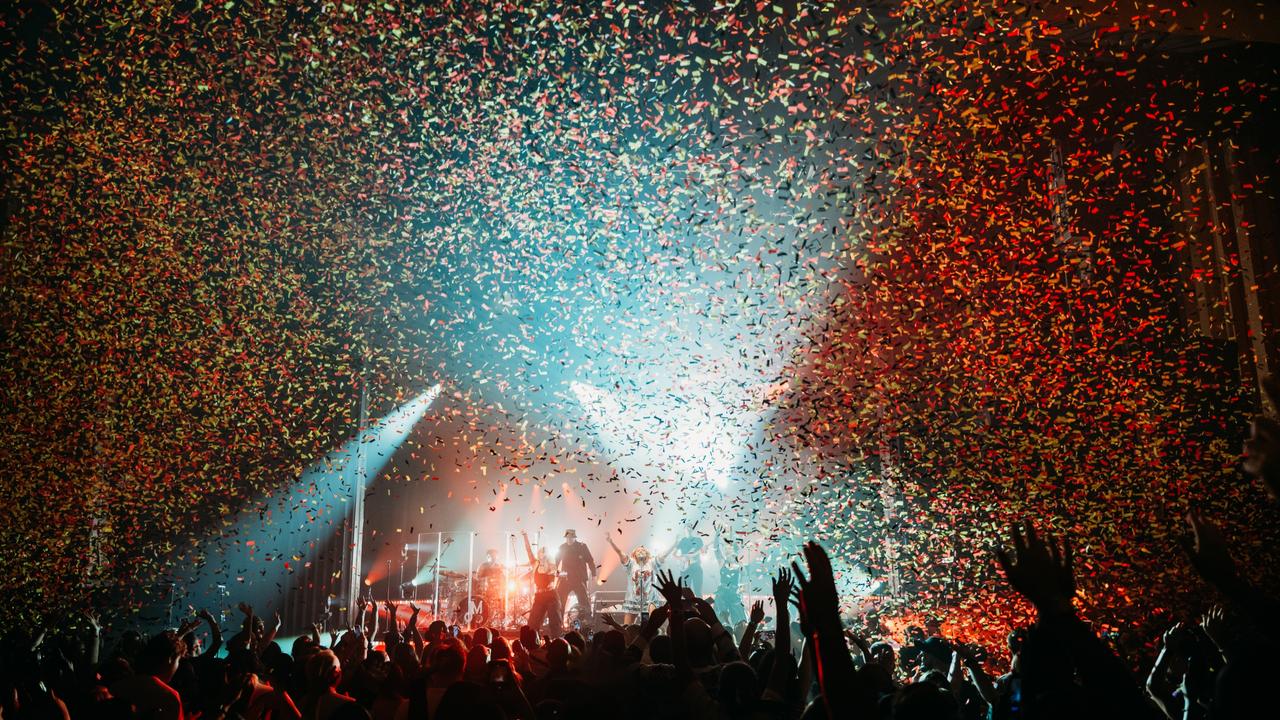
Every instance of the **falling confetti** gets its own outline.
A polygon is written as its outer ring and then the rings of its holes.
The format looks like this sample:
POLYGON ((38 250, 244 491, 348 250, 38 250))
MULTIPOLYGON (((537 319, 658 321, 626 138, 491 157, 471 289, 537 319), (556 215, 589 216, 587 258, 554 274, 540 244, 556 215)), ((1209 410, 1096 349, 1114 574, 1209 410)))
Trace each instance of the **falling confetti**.
MULTIPOLYGON (((301 566, 315 556, 313 545, 282 557, 237 534, 236 512, 305 507, 308 522, 338 528, 347 507, 295 482, 357 427, 362 382, 379 417, 438 383, 447 389, 369 488, 383 535, 435 532, 461 522, 556 533, 569 521, 589 533, 670 539, 687 521, 708 538, 735 538, 763 563, 779 561, 807 536, 902 583, 885 612, 953 615, 957 634, 993 640, 1022 612, 998 579, 988 554, 1005 523, 1029 515, 1078 538, 1085 612, 1120 627, 1186 606, 1188 574, 1172 549, 1180 512, 1193 499, 1247 518, 1233 463, 1245 399, 1231 379, 1213 375, 1212 348, 1188 346, 1179 315, 1187 216, 1168 168, 1212 132, 1227 138, 1265 126, 1280 77, 1266 63, 1217 75, 1196 68, 1233 62, 1215 27, 1149 8, 1099 24, 1085 12, 1039 13, 1017 4, 972 2, 834 3, 705 2, 657 9, 640 3, 412 3, 232 2, 126 6, 94 2, 10 9, 4 15, 4 135, 7 391, 6 578, 36 606, 78 596, 78 588, 184 575, 209 541, 253 549, 248 563, 301 566)), ((380 563, 397 541, 371 539, 366 567, 380 563)))

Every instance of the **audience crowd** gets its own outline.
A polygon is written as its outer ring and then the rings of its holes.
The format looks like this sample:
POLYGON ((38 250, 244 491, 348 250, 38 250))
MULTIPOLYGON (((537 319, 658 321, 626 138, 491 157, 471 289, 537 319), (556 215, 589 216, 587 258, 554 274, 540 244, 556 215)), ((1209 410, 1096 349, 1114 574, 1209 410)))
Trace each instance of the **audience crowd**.
MULTIPOLYGON (((763 605, 755 602, 746 622, 728 628, 714 606, 666 572, 656 575, 660 606, 634 626, 606 617, 598 630, 574 630, 552 638, 526 625, 515 639, 483 626, 467 632, 439 621, 420 626, 418 607, 402 628, 393 605, 386 606, 392 627, 378 628, 382 617, 371 603, 361 605, 357 624, 324 638, 321 625, 283 647, 276 639, 280 618, 269 624, 242 604, 243 625, 226 641, 214 616, 204 611, 189 623, 147 638, 135 632, 123 634, 106 656, 100 655, 101 629, 96 616, 86 613, 84 626, 9 633, 0 646, 0 719, 65 718, 388 720, 639 718, 743 719, 830 718, 916 720, 1162 718, 1173 720, 1280 717, 1280 704, 1268 682, 1280 675, 1276 651, 1277 600, 1256 588, 1233 560, 1228 543, 1211 519, 1191 513, 1184 551, 1193 568, 1218 593, 1221 604, 1166 631, 1144 685, 1128 663, 1076 613, 1071 541, 1043 536, 1030 522, 1011 529, 1007 545, 994 558, 1010 586, 1036 609, 1034 625, 1008 629, 1009 666, 993 677, 976 649, 912 627, 902 646, 854 632, 840 614, 835 578, 826 550, 812 541, 804 547, 805 567, 780 568, 773 582, 774 615, 767 624, 763 605), (209 643, 202 649, 197 628, 207 624, 209 643)), ((1280 421, 1268 415, 1256 417, 1244 448, 1244 469, 1276 502, 1280 495, 1280 421)), ((1266 383, 1274 408, 1280 399, 1276 382, 1266 383)))

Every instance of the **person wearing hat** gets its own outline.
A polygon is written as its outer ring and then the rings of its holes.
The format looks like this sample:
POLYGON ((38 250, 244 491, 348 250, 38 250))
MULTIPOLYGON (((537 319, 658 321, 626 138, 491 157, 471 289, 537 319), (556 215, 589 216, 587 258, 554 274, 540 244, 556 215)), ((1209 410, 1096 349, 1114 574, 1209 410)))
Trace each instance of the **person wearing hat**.
POLYGON ((567 611, 567 601, 570 593, 576 597, 578 608, 578 618, 581 625, 587 623, 592 617, 591 601, 587 589, 588 582, 594 577, 596 568, 594 560, 587 546, 577 540, 576 532, 571 529, 565 531, 565 542, 560 546, 557 558, 557 566, 560 573, 558 588, 561 607, 567 611))

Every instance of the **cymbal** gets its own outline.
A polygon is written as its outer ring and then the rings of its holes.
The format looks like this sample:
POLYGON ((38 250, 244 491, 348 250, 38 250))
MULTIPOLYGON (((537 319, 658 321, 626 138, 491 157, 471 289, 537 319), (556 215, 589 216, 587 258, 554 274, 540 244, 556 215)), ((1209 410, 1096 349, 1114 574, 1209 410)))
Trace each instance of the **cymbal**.
POLYGON ((449 578, 462 579, 469 576, 465 573, 447 570, 441 570, 437 573, 442 577, 449 578))

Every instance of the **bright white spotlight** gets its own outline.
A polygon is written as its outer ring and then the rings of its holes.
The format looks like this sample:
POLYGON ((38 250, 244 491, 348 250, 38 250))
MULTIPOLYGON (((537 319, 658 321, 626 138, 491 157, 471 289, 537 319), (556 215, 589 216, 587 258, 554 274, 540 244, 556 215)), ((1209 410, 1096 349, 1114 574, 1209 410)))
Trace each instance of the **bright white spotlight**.
MULTIPOLYGON (((204 587, 231 577, 240 579, 239 592, 253 602, 274 602, 291 569, 316 556, 350 517, 352 494, 371 479, 378 476, 440 393, 439 383, 387 415, 374 421, 334 450, 317 460, 293 483, 242 509, 225 523, 218 524, 199 552, 207 558, 190 584, 192 594, 210 592, 204 587), (362 449, 366 459, 362 476, 357 456, 362 449)), ((364 585, 371 585, 370 578, 363 578, 364 585)))
MULTIPOLYGON (((440 393, 442 385, 436 384, 406 404, 398 408, 390 414, 372 423, 365 433, 364 441, 367 442, 374 437, 380 446, 398 447, 406 438, 440 393)), ((381 470, 380 466, 372 471, 374 472, 381 470)))

